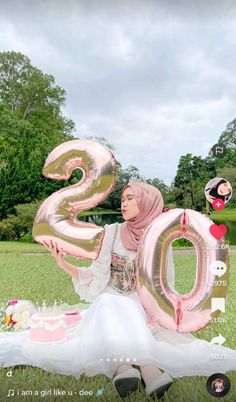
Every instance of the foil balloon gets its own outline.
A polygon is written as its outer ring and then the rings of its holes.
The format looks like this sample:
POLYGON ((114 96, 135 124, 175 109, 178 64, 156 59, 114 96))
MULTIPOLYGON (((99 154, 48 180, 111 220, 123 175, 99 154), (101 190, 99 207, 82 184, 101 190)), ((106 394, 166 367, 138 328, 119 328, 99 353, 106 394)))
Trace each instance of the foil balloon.
POLYGON ((144 308, 147 313, 150 323, 158 322, 161 326, 181 332, 197 331, 207 325, 211 320, 219 315, 220 311, 224 311, 224 299, 227 293, 229 269, 218 279, 217 270, 213 270, 211 264, 216 261, 229 267, 229 260, 228 251, 224 240, 216 240, 208 230, 213 223, 210 219, 198 212, 187 209, 173 209, 158 216, 148 227, 145 231, 140 242, 137 257, 137 290, 144 308), (171 289, 168 283, 167 266, 167 251, 173 240, 184 237, 192 242, 195 247, 197 255, 197 264, 194 288, 187 294, 183 295, 171 289))
POLYGON ((70 255, 80 258, 85 258, 96 259, 99 253, 104 235, 104 228, 93 224, 80 221, 77 218, 77 214, 85 210, 91 209, 103 201, 110 193, 114 187, 116 175, 116 165, 114 157, 110 150, 100 144, 90 140, 72 140, 64 143, 55 148, 49 155, 46 161, 43 169, 43 173, 46 177, 59 180, 68 179, 75 168, 80 168, 83 173, 83 177, 79 183, 62 189, 54 193, 42 203, 36 215, 33 227, 33 236, 36 241, 40 243, 51 240, 57 242, 59 248, 63 248, 64 253, 70 255))

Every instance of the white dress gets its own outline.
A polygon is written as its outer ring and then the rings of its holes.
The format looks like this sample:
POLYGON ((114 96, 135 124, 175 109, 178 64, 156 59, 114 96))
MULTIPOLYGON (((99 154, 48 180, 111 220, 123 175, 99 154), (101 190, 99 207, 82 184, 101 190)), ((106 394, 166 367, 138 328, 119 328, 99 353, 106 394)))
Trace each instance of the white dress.
MULTIPOLYGON (((82 268, 81 283, 72 278, 75 290, 80 296, 82 300, 92 302, 88 309, 81 311, 82 318, 79 324, 68 333, 68 339, 64 342, 45 345, 32 343, 28 340, 29 330, 18 333, 0 333, 0 366, 7 367, 22 364, 36 366, 48 371, 55 371, 61 374, 72 375, 79 380, 81 373, 91 377, 100 373, 112 378, 116 371, 118 366, 123 363, 141 366, 141 365, 152 364, 168 372, 172 377, 193 376, 198 375, 209 376, 217 372, 224 373, 228 371, 236 370, 236 351, 223 346, 213 345, 206 341, 200 340, 189 334, 180 333, 161 327, 157 324, 150 329, 147 324, 147 318, 136 291, 126 294, 122 294, 109 285, 111 280, 111 256, 112 250, 116 255, 124 256, 131 260, 135 259, 136 253, 125 249, 120 238, 120 225, 114 224, 105 226, 105 236, 99 259, 93 262, 89 268, 82 268), (224 359, 218 360, 211 359, 211 354, 224 354, 224 359)), ((172 254, 170 249, 168 253, 169 283, 174 287, 174 272, 172 254)))

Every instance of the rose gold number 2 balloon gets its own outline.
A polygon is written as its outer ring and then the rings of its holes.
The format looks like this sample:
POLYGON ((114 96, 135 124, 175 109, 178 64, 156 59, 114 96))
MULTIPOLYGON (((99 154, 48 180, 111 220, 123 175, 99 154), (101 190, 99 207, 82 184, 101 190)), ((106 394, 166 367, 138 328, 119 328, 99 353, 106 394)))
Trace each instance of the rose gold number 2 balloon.
POLYGON ((76 215, 81 211, 91 209, 103 201, 110 193, 114 186, 116 175, 116 165, 114 157, 109 149, 100 144, 93 141, 85 140, 73 140, 62 144, 55 148, 49 155, 45 163, 43 170, 45 176, 53 179, 64 180, 68 179, 75 168, 80 168, 83 173, 83 178, 79 183, 60 190, 54 193, 42 203, 36 215, 33 227, 33 237, 38 243, 51 240, 57 242, 59 248, 62 248, 66 254, 84 258, 96 259, 100 250, 104 233, 104 228, 93 224, 83 222, 76 219, 76 215))
POLYGON ((149 317, 149 322, 156 322, 167 328, 183 332, 198 331, 210 322, 211 318, 217 316, 220 311, 216 308, 223 302, 219 300, 225 297, 227 292, 229 269, 217 280, 218 276, 210 269, 210 264, 216 260, 226 263, 229 268, 229 262, 228 253, 223 240, 217 241, 210 233, 209 228, 213 222, 208 218, 198 212, 187 209, 173 209, 158 216, 146 230, 140 242, 137 257, 137 276, 138 292, 143 305, 149 317), (191 241, 195 247, 197 254, 197 269, 194 287, 190 293, 185 295, 181 295, 170 289, 167 278, 167 251, 172 241, 179 238, 185 238, 191 241), (214 304, 211 300, 215 300, 214 304))

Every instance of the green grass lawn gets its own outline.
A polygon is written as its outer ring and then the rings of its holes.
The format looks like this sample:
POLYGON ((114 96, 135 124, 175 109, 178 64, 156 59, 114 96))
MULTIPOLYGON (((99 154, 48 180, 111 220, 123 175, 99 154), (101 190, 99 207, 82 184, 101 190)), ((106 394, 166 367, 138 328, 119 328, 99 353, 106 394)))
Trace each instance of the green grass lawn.
MULTIPOLYGON (((66 273, 57 266, 53 258, 47 254, 38 255, 37 252, 45 250, 42 246, 34 244, 0 242, 0 304, 12 298, 29 299, 36 303, 45 301, 49 304, 55 301, 73 304, 80 303, 79 295, 75 294, 71 279, 66 273), (23 252, 36 253, 34 254, 22 255, 23 252)), ((12 368, 13 376, 7 377, 8 369, 0 369, 0 401, 10 400, 14 401, 72 401, 96 401, 100 400, 109 402, 122 400, 114 390, 110 379, 102 375, 91 377, 81 376, 79 381, 71 376, 65 376, 28 366, 20 366, 12 368), (70 395, 60 396, 50 396, 54 389, 69 391, 70 395), (19 396, 7 398, 8 389, 19 390, 19 396), (93 396, 78 396, 83 389, 93 391, 93 396), (39 396, 25 396, 21 393, 28 390, 33 392, 38 391, 39 396), (105 392, 99 397, 95 397, 96 391, 105 386, 105 392), (43 397, 43 391, 48 392, 47 396, 43 397)), ((236 324, 235 315, 236 289, 236 255, 231 255, 230 283, 225 315, 228 319, 228 324, 211 324, 195 334, 199 338, 209 341, 220 332, 226 339, 225 346, 236 349, 236 324)), ((210 396, 205 387, 207 377, 185 377, 176 380, 168 392, 160 401, 165 402, 189 402, 215 401, 219 399, 210 396)), ((177 273, 176 288, 183 293, 190 289, 193 283, 195 257, 187 254, 181 255, 176 254, 175 259, 177 273)), ((231 381, 231 391, 226 397, 219 400, 225 402, 236 402, 236 372, 227 374, 231 381)), ((153 401, 153 399, 146 397, 143 385, 142 387, 123 400, 132 402, 153 401)), ((82 266, 89 263, 82 261, 82 266)))
POLYGON ((0 253, 10 253, 15 252, 13 253, 21 252, 19 253, 30 252, 28 253, 33 252, 35 253, 38 252, 48 253, 48 250, 43 246, 37 243, 16 242, 9 241, 0 241, 0 253))
POLYGON ((224 209, 220 211, 214 211, 210 216, 209 215, 210 219, 219 220, 225 220, 236 221, 236 209, 224 209))

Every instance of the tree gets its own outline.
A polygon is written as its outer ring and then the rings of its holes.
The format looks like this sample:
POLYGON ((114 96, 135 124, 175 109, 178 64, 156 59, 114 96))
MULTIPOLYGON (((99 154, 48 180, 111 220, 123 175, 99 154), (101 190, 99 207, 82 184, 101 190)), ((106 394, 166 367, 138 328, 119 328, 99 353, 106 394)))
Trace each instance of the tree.
POLYGON ((226 127, 226 128, 221 135, 218 142, 224 144, 228 146, 226 147, 236 150, 236 119, 233 119, 226 127))
POLYGON ((74 123, 62 115, 61 108, 64 104, 66 95, 65 91, 55 84, 54 77, 44 73, 32 65, 26 56, 17 52, 1 52, 0 57, 0 176, 0 218, 6 218, 7 214, 14 213, 14 205, 42 199, 58 189, 69 184, 65 182, 50 181, 42 177, 41 173, 47 155, 58 145, 73 138, 74 123))
POLYGON ((204 190, 205 186, 210 179, 209 172, 207 169, 207 162, 203 158, 196 156, 192 156, 192 154, 186 154, 188 155, 181 156, 178 167, 176 175, 174 181, 174 190, 175 198, 177 205, 183 208, 190 208, 201 211, 205 205, 205 199, 204 190))
POLYGON ((165 182, 157 178, 153 178, 155 179, 147 179, 147 182, 155 187, 159 189, 163 197, 166 206, 172 202, 172 192, 170 187, 164 183, 165 182))
POLYGON ((223 131, 218 140, 219 145, 220 144, 224 144, 226 147, 226 152, 224 156, 220 158, 214 156, 212 152, 212 148, 209 152, 209 158, 214 161, 215 161, 217 169, 221 169, 225 167, 236 167, 236 119, 234 119, 227 125, 225 130, 223 131))

